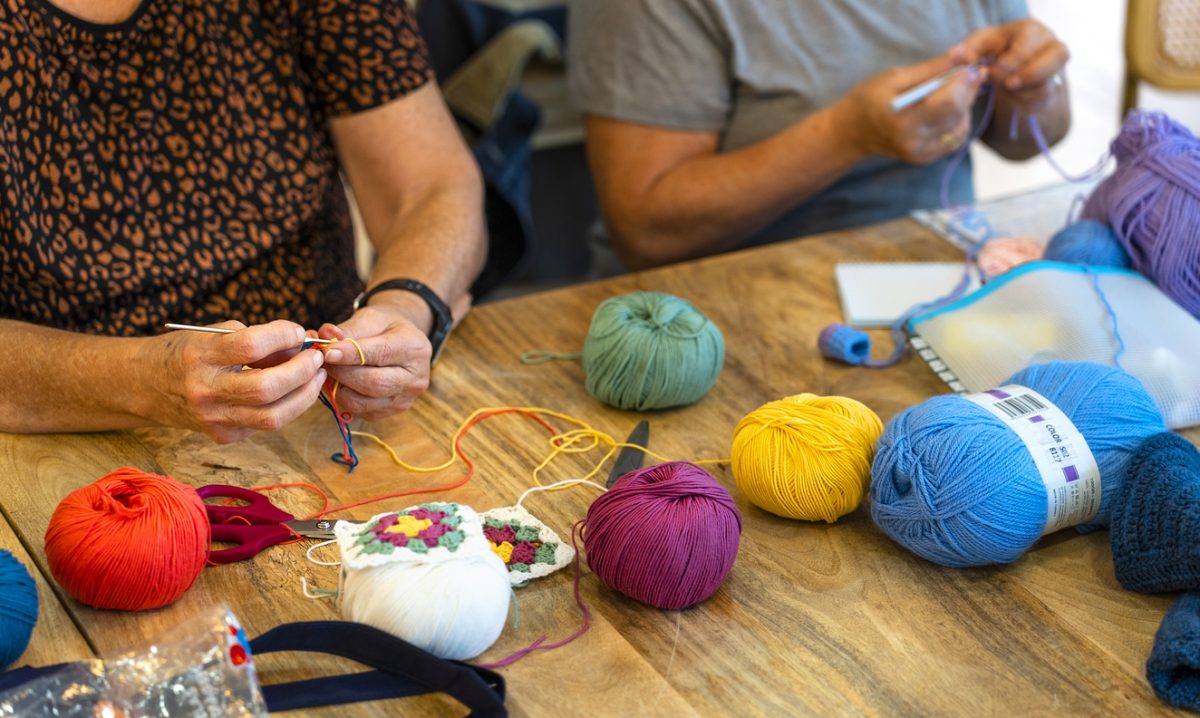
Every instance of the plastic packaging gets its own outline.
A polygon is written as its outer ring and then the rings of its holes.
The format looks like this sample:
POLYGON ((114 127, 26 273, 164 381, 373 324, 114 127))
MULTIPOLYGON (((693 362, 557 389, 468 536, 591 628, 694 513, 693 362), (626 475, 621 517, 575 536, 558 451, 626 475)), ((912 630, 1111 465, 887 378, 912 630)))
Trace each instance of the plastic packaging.
POLYGON ((248 718, 268 715, 258 684, 248 642, 238 620, 226 607, 209 610, 177 628, 152 645, 107 659, 71 663, 0 695, 0 716, 107 718, 162 718, 184 716, 248 718))

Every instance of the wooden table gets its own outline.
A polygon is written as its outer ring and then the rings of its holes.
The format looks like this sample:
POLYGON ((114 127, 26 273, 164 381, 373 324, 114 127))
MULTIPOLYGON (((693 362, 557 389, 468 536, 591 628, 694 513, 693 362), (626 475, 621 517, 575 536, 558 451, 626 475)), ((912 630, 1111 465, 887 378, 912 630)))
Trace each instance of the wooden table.
MULTIPOLYGON (((763 512, 741 498, 726 467, 714 471, 735 497, 746 521, 738 561, 721 590, 706 603, 685 611, 659 611, 617 594, 585 572, 582 594, 594 613, 591 631, 567 648, 531 656, 503 671, 509 682, 509 707, 514 715, 1093 715, 1165 713, 1145 682, 1143 665, 1170 597, 1149 597, 1123 591, 1114 579, 1107 533, 1055 535, 1012 566, 967 570, 944 569, 909 555, 874 527, 864 507, 833 525, 786 520, 763 512)), ((886 419, 946 387, 915 359, 883 372, 850 368, 823 361, 814 348, 817 331, 840 316, 832 272, 835 261, 946 260, 957 256, 948 245, 911 221, 902 221, 749 251, 478 307, 457 330, 436 369, 434 384, 410 413, 371 426, 413 462, 441 461, 452 431, 466 414, 481 406, 540 405, 586 419, 598 428, 621 437, 643 416, 651 421, 651 449, 675 458, 725 457, 736 421, 765 401, 800 392, 854 396, 886 419), (532 347, 570 351, 580 347, 595 306, 606 297, 634 290, 661 290, 689 298, 723 329, 729 353, 714 391, 694 406, 642 415, 601 406, 585 392, 579 364, 521 365, 517 356, 532 347)), ((339 503, 458 477, 461 465, 431 477, 412 475, 396 468, 380 449, 359 442, 363 463, 352 476, 328 460, 339 445, 328 415, 319 406, 282 432, 223 447, 188 432, 160 430, 73 436, 0 436, 0 502, 18 538, 45 576, 43 535, 53 508, 64 494, 123 464, 170 474, 194 485, 216 481, 255 486, 284 481, 314 481, 339 503)), ((98 611, 43 591, 43 617, 26 660, 35 663, 111 652, 158 637, 210 604, 227 602, 254 636, 281 622, 337 616, 333 604, 302 597, 299 577, 333 585, 334 572, 306 563, 300 546, 275 547, 249 562, 208 569, 180 602, 162 610, 138 614, 98 611)), ((472 432, 465 447, 481 468, 474 481, 451 494, 429 495, 482 509, 511 504, 530 483, 529 472, 547 450, 545 431, 517 415, 489 420, 472 432)), ((539 635, 566 636, 579 622, 567 569, 519 591, 520 623, 481 658, 496 660, 539 635)), ((595 495, 585 489, 538 495, 525 504, 564 537, 595 495)), ((425 697, 357 707, 353 714, 462 713, 450 699, 425 697)), ((258 663, 263 682, 279 682, 313 670, 341 670, 339 665, 268 657, 258 663)), ((299 513, 315 509, 305 492, 275 492, 276 501, 299 513)), ((546 478, 576 475, 590 462, 572 457, 546 478)), ((359 517, 417 502, 397 499, 365 510, 359 517)))

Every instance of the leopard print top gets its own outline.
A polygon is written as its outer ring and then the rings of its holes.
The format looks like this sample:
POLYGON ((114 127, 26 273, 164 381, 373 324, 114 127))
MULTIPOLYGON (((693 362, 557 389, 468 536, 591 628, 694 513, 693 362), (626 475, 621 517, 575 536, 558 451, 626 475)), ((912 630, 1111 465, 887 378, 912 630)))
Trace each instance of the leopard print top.
POLYGON ((144 0, 127 22, 98 26, 62 11, 46 0, 0 0, 0 317, 97 334, 138 335, 157 333, 165 321, 205 323, 234 318, 250 324, 286 317, 310 328, 343 317, 360 285, 355 272, 351 224, 328 126, 328 118, 362 111, 409 93, 433 78, 430 62, 405 0, 144 0))

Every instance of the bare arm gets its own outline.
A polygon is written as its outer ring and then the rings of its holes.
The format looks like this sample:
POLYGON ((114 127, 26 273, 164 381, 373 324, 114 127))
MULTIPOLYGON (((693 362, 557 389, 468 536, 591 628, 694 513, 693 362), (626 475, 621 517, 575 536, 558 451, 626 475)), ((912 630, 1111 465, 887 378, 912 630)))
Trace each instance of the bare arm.
MULTIPOLYGON (((242 438, 258 430, 276 430, 300 414, 314 401, 324 378, 318 351, 297 352, 304 333, 300 326, 282 320, 222 336, 177 333, 151 338, 113 338, 78 334, 10 320, 0 320, 0 336, 7 346, 20 346, 23 350, 0 353, 0 381, 6 388, 0 395, 0 430, 19 433, 90 431, 162 425, 200 430, 223 442, 242 438), (243 370, 243 364, 264 367, 243 370)), ((217 326, 242 329, 241 323, 229 322, 217 326)))
MULTIPOLYGON (((378 257, 369 287, 391 278, 413 278, 428 285, 453 308, 456 321, 470 308, 469 287, 483 266, 486 254, 482 180, 477 165, 461 138, 434 82, 413 93, 367 112, 333 120, 331 128, 344 170, 354 192, 378 257)), ((372 420, 406 409, 429 383, 430 346, 426 337, 434 317, 425 302, 415 294, 396 290, 374 294, 369 304, 339 326, 327 325, 320 330, 323 337, 354 337, 362 348, 369 366, 361 367, 357 351, 350 345, 337 345, 325 354, 332 375, 346 386, 338 392, 339 406, 372 420)))
POLYGON ((982 78, 964 71, 924 101, 897 114, 888 105, 894 95, 953 67, 964 59, 959 47, 939 57, 913 66, 889 70, 868 79, 841 100, 769 138, 736 151, 718 153, 716 132, 686 132, 588 116, 587 149, 603 211, 621 260, 633 269, 696 257, 736 246, 798 203, 829 186, 867 155, 883 155, 926 164, 955 149, 969 134, 969 110, 982 78))

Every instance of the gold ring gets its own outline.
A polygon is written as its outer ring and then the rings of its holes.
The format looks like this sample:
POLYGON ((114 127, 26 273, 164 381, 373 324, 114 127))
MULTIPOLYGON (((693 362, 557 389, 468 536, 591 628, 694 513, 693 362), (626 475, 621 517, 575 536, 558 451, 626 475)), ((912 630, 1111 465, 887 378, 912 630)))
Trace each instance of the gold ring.
POLYGON ((948 151, 956 149, 958 148, 958 142, 953 133, 949 132, 945 132, 940 137, 940 142, 944 149, 948 151))

